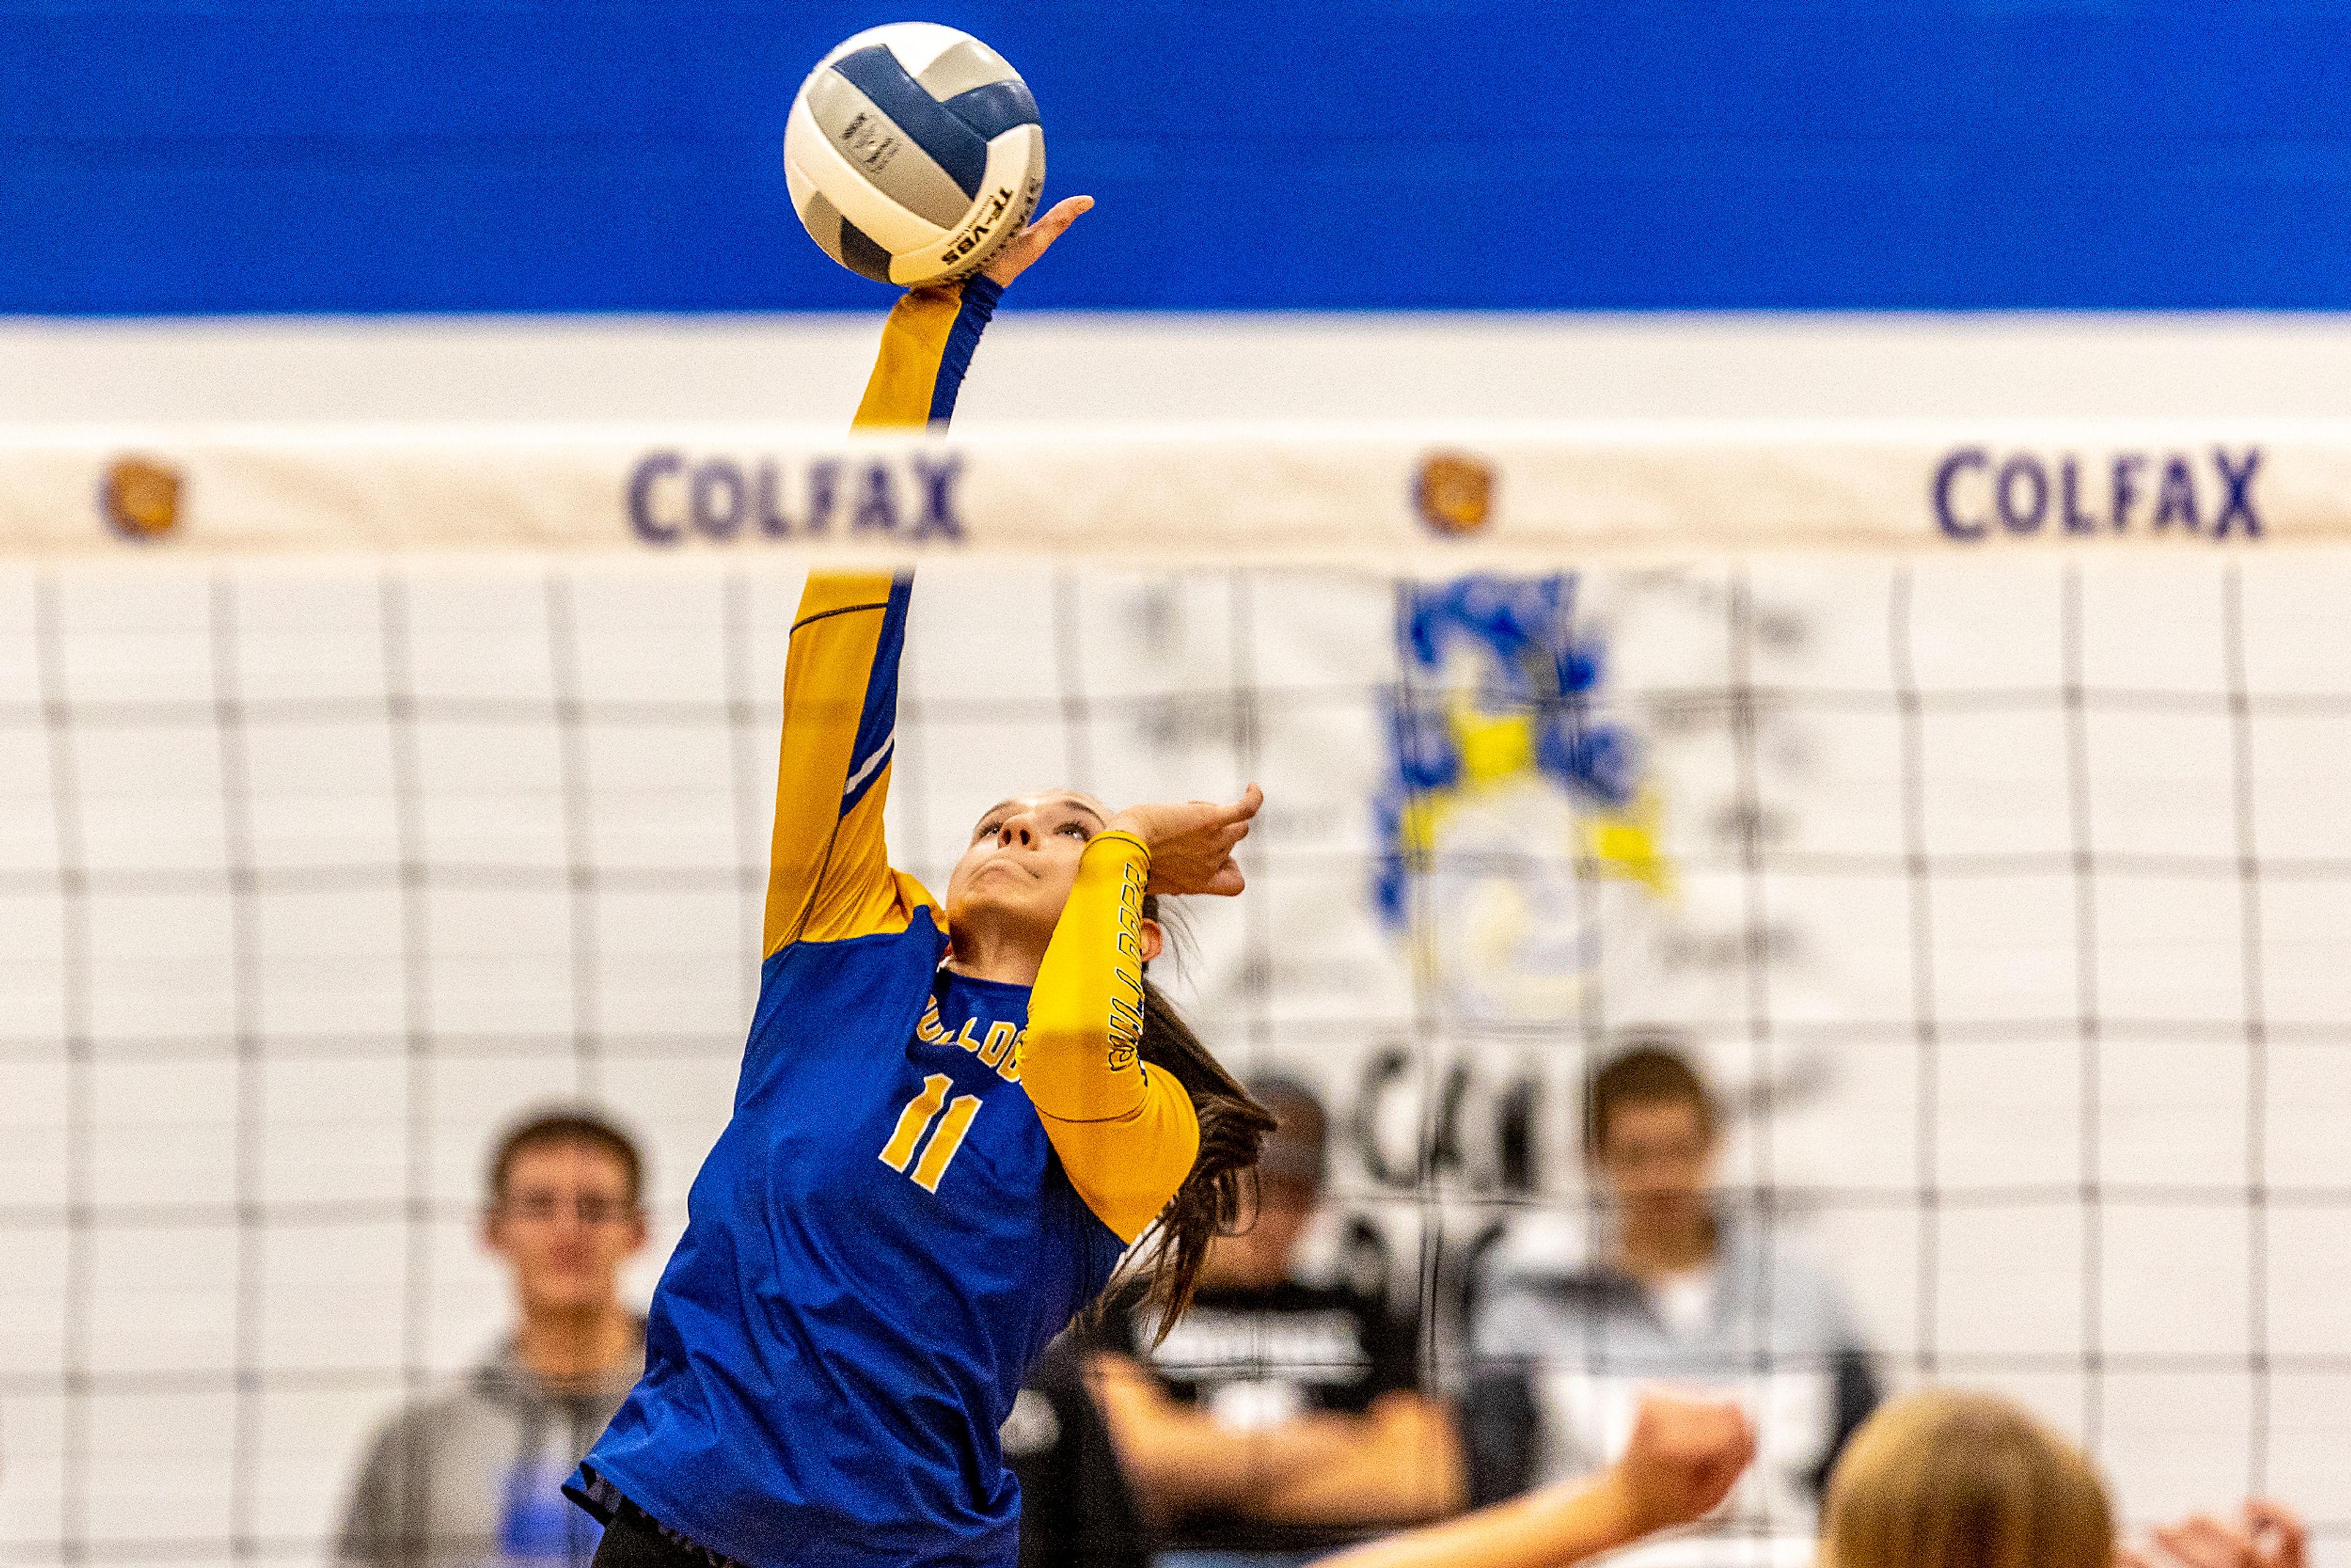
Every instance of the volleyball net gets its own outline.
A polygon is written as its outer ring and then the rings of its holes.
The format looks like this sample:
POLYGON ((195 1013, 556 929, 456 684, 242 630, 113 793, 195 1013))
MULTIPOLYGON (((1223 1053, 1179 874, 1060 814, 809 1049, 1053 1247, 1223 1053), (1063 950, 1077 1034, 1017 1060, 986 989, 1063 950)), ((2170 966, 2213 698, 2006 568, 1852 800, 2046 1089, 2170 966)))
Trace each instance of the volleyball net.
MULTIPOLYGON (((1708 1068, 1725 1106, 1724 1207, 1823 1262, 1892 1383, 1951 1380, 2011 1391, 2091 1447, 2137 1521, 2271 1492, 2311 1514, 2322 1563, 2351 1562, 2350 1255, 2351 919, 2351 431, 1802 429, 1795 426, 835 444, 767 432, 451 434, 84 433, 0 448, 0 1552, 26 1564, 317 1561, 371 1426, 484 1352, 507 1313, 504 1280, 475 1246, 486 1145, 517 1112, 577 1096, 609 1102, 649 1143, 656 1238, 632 1281, 642 1297, 683 1221, 686 1184, 726 1117, 754 988, 785 637, 804 570, 834 559, 917 564, 890 810, 894 858, 936 889, 987 802, 1061 783, 1117 801, 1267 790, 1238 901, 1199 901, 1171 989, 1228 1062, 1312 1084, 1337 1127, 1324 1259, 1365 1260, 1419 1312, 1429 1377, 1462 1390, 1480 1283, 1507 1260, 1573 1264, 1599 1226, 1576 1126, 1584 1076, 1628 1036, 1670 1031, 1708 1068)), ((1761 1493, 1746 1501, 1749 1543, 1803 1533, 1761 1493)))

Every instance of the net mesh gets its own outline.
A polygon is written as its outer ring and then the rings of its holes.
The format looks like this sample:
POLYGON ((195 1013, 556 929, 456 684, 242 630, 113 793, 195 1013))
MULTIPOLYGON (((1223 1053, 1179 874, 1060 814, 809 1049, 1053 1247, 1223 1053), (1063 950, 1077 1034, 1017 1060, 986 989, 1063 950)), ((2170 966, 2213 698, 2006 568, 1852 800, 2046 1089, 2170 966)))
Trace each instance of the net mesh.
MULTIPOLYGON (((2332 557, 1964 562, 1846 559, 1406 586, 1363 573, 925 570, 910 632, 891 822, 895 858, 935 888, 987 801, 1051 783, 1124 800, 1268 789, 1244 899, 1196 909, 1176 990, 1229 1061, 1306 1078, 1337 1113, 1332 1267, 1374 1258, 1424 1307, 1424 1349, 1444 1386, 1467 1381, 1463 1317, 1499 1258, 1586 1246, 1596 1223, 1576 1145, 1575 1086, 1626 1029, 1668 1025, 1692 1042, 1725 1091, 1727 1202, 1827 1264, 1895 1383, 1949 1378, 2009 1390, 2089 1444, 2139 1521, 2273 1491, 2313 1514, 2321 1563, 2351 1563, 2351 1311, 2339 1281, 2351 1221, 2337 1124, 2351 1097, 2351 844, 2337 804, 2351 779, 2350 566, 2332 557)), ((782 660, 797 572, 695 563, 6 568, 0 583, 0 1293, 5 1553, 27 1564, 315 1561, 369 1430, 397 1402, 477 1359, 505 1317, 504 1280, 475 1242, 486 1146, 514 1113, 576 1094, 612 1103, 651 1145, 656 1236, 632 1283, 642 1299, 683 1219, 685 1184, 725 1118, 753 988, 782 660)), ((1805 1524, 1761 1499, 1747 1535, 1787 1540, 1805 1524)))

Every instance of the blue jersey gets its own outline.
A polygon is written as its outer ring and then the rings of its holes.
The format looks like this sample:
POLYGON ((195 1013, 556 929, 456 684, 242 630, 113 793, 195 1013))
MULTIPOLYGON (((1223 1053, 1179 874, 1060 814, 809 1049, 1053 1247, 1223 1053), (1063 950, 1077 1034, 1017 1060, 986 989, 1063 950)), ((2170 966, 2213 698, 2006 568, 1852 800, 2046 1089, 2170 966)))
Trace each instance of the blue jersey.
MULTIPOLYGON (((917 883, 888 866, 881 829, 894 734, 897 670, 911 585, 882 577, 812 577, 791 637, 761 988, 730 1120, 692 1186, 687 1226, 649 1312, 646 1371, 568 1489, 602 1518, 624 1500, 692 1542, 757 1568, 801 1563, 1010 1564, 1018 1552, 1018 1495, 997 1436, 1028 1370, 1052 1338, 1106 1282, 1123 1252, 1187 1172, 1198 1137, 1188 1098, 1134 1062, 1131 1021, 1141 997, 1133 936, 1148 856, 1128 835, 1105 832, 1091 844, 1032 991, 942 969, 948 945, 939 908, 917 883)), ((994 293, 977 286, 909 297, 893 316, 861 423, 942 417, 994 293)))
POLYGON ((997 1563, 1018 1554, 1017 1488, 1001 1462, 997 1435, 1028 1369, 1050 1339, 1106 1282, 1124 1245, 1078 1197, 1012 1071, 1029 991, 939 972, 944 940, 925 910, 904 932, 788 947, 768 962, 733 1117, 692 1186, 689 1228, 664 1274, 649 1319, 647 1371, 584 1467, 661 1521, 727 1556, 767 1568, 795 1563, 997 1563))

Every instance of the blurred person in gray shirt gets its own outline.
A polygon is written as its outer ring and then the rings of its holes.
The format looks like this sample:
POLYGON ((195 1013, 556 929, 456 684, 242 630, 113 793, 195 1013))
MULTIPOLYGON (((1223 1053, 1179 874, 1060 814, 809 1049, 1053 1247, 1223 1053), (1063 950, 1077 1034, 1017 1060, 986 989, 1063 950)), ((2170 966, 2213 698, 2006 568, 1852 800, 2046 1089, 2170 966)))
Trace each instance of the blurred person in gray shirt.
POLYGON ((644 1323, 619 1300, 619 1270, 645 1243, 643 1156, 625 1133, 593 1113, 568 1110, 534 1115, 503 1135, 490 1162, 481 1239, 509 1269, 519 1322, 490 1356, 453 1385, 406 1405, 376 1433, 346 1504, 336 1553, 343 1568, 506 1568, 589 1563, 602 1532, 592 1519, 564 1499, 559 1488, 603 1429, 644 1368, 644 1323))
POLYGON ((1880 1388, 1842 1289, 1770 1223, 1768 1210, 1742 1214, 1715 1189, 1721 1123, 1714 1094, 1670 1039, 1656 1036, 1619 1053, 1587 1082, 1583 1109, 1584 1153, 1600 1203, 1595 1217, 1535 1216, 1495 1249, 1471 1306, 1472 1379, 1468 1402, 1473 1493, 1481 1502, 1605 1467, 1627 1440, 1644 1385, 1669 1385, 1725 1394, 1745 1406, 1758 1433, 1759 1456, 1724 1509, 1723 1525, 1771 1536, 1810 1536, 1827 1474, 1846 1439, 1880 1402, 1880 1388))

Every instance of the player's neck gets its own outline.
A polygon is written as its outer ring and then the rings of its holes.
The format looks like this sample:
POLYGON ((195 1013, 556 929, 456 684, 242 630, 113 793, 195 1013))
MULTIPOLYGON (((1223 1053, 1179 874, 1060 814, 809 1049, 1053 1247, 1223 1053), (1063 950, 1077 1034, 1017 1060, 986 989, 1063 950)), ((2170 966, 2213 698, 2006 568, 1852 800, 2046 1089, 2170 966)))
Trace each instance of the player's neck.
POLYGON ((970 978, 1032 987, 1041 964, 1042 953, 1036 944, 1013 934, 990 930, 984 924, 977 924, 953 930, 947 967, 953 973, 970 978))
POLYGON ((516 1335, 517 1353, 527 1367, 542 1381, 559 1385, 585 1383, 595 1379, 636 1354, 637 1337, 635 1321, 618 1302, 609 1301, 584 1307, 526 1307, 516 1335))

